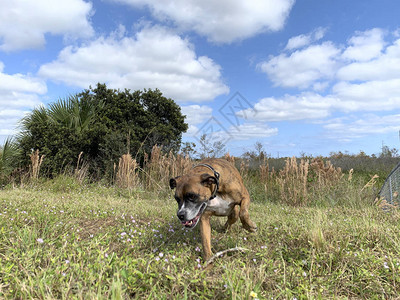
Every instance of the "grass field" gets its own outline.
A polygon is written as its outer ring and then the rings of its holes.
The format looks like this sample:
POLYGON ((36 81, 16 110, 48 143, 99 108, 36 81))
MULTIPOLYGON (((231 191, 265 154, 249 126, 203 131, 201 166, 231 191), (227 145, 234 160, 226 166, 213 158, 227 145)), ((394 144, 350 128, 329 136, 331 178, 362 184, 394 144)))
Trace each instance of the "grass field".
POLYGON ((183 229, 176 217, 176 203, 170 191, 166 190, 147 192, 142 189, 122 189, 94 184, 82 184, 71 177, 61 176, 52 180, 42 181, 15 188, 10 187, 0 190, 0 298, 11 299, 268 299, 377 299, 397 298, 400 293, 400 215, 396 209, 386 213, 374 204, 374 192, 369 188, 363 188, 366 182, 354 179, 350 181, 346 174, 333 186, 312 192, 314 201, 298 205, 285 204, 271 199, 270 192, 260 189, 249 175, 246 181, 254 200, 250 208, 251 217, 259 227, 257 234, 250 234, 242 229, 239 221, 228 234, 221 231, 226 218, 212 218, 213 253, 236 247, 247 248, 245 252, 233 252, 216 259, 211 269, 204 270, 198 227, 192 231, 183 229))

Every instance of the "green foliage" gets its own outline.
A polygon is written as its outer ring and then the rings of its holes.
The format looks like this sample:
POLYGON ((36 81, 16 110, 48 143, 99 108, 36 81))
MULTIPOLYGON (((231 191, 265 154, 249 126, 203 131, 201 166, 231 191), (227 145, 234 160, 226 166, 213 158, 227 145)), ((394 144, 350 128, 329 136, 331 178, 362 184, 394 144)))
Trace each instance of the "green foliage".
POLYGON ((61 99, 55 103, 50 104, 48 109, 47 114, 51 122, 60 126, 68 128, 72 130, 77 134, 87 131, 99 111, 100 112, 103 108, 103 102, 94 103, 85 99, 81 99, 77 96, 72 96, 65 100, 61 99))
POLYGON ((159 90, 149 90, 132 92, 128 90, 124 91, 109 89, 103 84, 98 84, 95 88, 91 88, 80 93, 50 104, 48 108, 42 107, 35 109, 21 121, 21 132, 18 137, 18 142, 22 152, 21 159, 26 166, 29 162, 28 156, 33 149, 39 149, 41 155, 45 155, 42 167, 44 173, 52 176, 75 166, 79 153, 83 152, 83 160, 90 165, 90 174, 96 178, 100 178, 107 174, 111 176, 114 164, 125 153, 135 153, 141 160, 144 153, 149 153, 155 144, 163 145, 165 150, 178 150, 180 145, 182 133, 187 130, 187 125, 184 121, 185 116, 181 115, 180 107, 171 99, 165 98, 159 90))
POLYGON ((17 158, 19 153, 19 149, 16 143, 10 138, 9 137, 1 147, 0 145, 0 185, 7 182, 7 178, 17 166, 17 158))

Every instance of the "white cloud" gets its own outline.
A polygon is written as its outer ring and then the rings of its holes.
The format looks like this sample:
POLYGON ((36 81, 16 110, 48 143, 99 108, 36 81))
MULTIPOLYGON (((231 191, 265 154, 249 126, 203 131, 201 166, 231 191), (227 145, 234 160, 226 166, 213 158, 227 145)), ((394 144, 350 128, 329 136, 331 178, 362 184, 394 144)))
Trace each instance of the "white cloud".
POLYGON ((339 118, 328 120, 324 127, 328 134, 325 136, 332 139, 336 139, 348 141, 357 138, 361 138, 370 135, 380 134, 381 135, 392 132, 398 132, 400 129, 399 119, 400 121, 400 114, 395 114, 380 116, 372 114, 356 117, 351 117, 339 118))
POLYGON ((310 44, 311 43, 311 39, 310 35, 306 35, 302 34, 303 35, 296 36, 292 38, 290 38, 285 48, 287 50, 291 50, 304 47, 305 46, 310 44))
MULTIPOLYGON (((267 124, 258 122, 248 122, 235 126, 231 126, 225 130, 225 128, 213 127, 214 131, 206 133, 212 142, 220 141, 224 143, 230 140, 235 140, 240 141, 256 139, 267 138, 278 134, 278 129, 269 127, 267 124)), ((194 131, 198 127, 193 126, 193 135, 200 139, 201 134, 205 132, 194 131)))
POLYGON ((383 81, 379 80, 369 81, 357 84, 355 83, 341 82, 335 85, 332 89, 333 94, 341 100, 339 105, 335 108, 345 111, 379 111, 400 109, 400 76, 399 78, 383 81))
POLYGON ((297 95, 286 95, 280 98, 269 97, 259 100, 254 106, 254 111, 249 109, 244 111, 240 111, 236 114, 241 117, 245 115, 250 120, 269 122, 286 121, 311 120, 322 120, 328 117, 334 112, 353 113, 361 111, 387 111, 400 109, 400 78, 388 81, 371 81, 359 84, 353 84, 346 82, 341 82, 335 85, 332 89, 332 94, 324 95, 312 92, 304 92, 297 95))
MULTIPOLYGON (((274 97, 269 97, 259 100, 255 107, 257 114, 252 115, 249 119, 260 121, 313 120, 313 122, 325 119, 335 113, 350 113, 391 111, 400 109, 400 40, 384 40, 388 36, 383 29, 376 28, 363 32, 358 32, 348 40, 348 44, 344 46, 325 41, 315 44, 311 34, 298 36, 290 40, 282 53, 259 64, 260 69, 267 74, 275 85, 286 87, 296 87, 303 92, 278 98, 274 97)), ((351 136, 356 137, 358 130, 373 133, 383 129, 392 131, 398 127, 389 125, 385 127, 383 124, 390 124, 390 120, 376 119, 361 119, 350 124, 349 131, 355 133, 351 136)), ((337 131, 346 130, 344 123, 334 122, 324 127, 328 130, 337 131)), ((392 37, 398 38, 395 32, 392 37)))
POLYGON ((188 40, 184 39, 162 27, 152 27, 143 29, 133 37, 119 37, 115 33, 106 38, 101 37, 81 47, 75 47, 69 46, 63 49, 55 61, 41 66, 39 73, 43 77, 58 81, 64 82, 70 85, 86 88, 99 82, 106 82, 110 88, 128 88, 133 89, 158 88, 167 96, 181 102, 190 101, 202 102, 210 100, 219 95, 228 93, 229 89, 223 82, 221 76, 221 67, 211 59, 205 56, 197 57, 193 47, 188 40))
POLYGON ((352 81, 359 80, 357 81, 380 80, 388 80, 398 78, 400 78, 400 38, 392 43, 376 58, 369 61, 363 61, 350 63, 344 66, 338 70, 337 75, 338 79, 343 80, 352 81))
POLYGON ((320 27, 308 34, 302 34, 289 39, 287 44, 285 48, 285 50, 292 50, 296 49, 301 48, 310 44, 323 38, 326 32, 325 28, 320 27))
POLYGON ((25 115, 26 111, 33 108, 41 103, 40 96, 47 92, 46 84, 41 80, 31 76, 20 74, 15 74, 11 75, 3 72, 4 68, 4 64, 0 61, 0 129, 0 135, 10 135, 15 133, 15 126, 18 120, 19 120, 25 115))
POLYGON ((197 125, 198 125, 205 122, 210 118, 212 117, 212 108, 208 106, 204 105, 200 106, 201 105, 187 105, 185 106, 181 106, 182 114, 187 116, 186 117, 185 122, 190 126, 185 134, 184 132, 184 136, 193 136, 199 133, 199 129, 197 125))
POLYGON ((183 134, 184 137, 192 137, 199 133, 199 129, 198 127, 194 125, 188 124, 188 130, 184 133, 183 134))
POLYGON ((356 32, 356 35, 350 38, 349 42, 350 46, 346 48, 342 55, 343 58, 351 60, 362 61, 367 61, 375 58, 379 56, 384 46, 384 42, 383 39, 384 35, 384 31, 378 28, 374 28, 374 29, 363 32, 356 32))
POLYGON ((200 106, 201 105, 189 105, 185 106, 181 106, 182 113, 187 116, 186 117, 185 121, 189 124, 193 125, 202 123, 208 119, 212 117, 212 108, 208 106, 204 105, 200 106))
POLYGON ((50 0, 39 0, 33 1, 15 0, 11 1, 7 0, 0 0, 0 50, 6 51, 10 51, 43 47, 45 43, 45 34, 63 35, 72 38, 89 37, 93 34, 93 30, 90 24, 89 18, 92 12, 92 3, 79 0, 57 0, 57 2, 50 0))
POLYGON ((348 81, 359 81, 393 79, 400 77, 400 40, 396 40, 389 44, 384 40, 385 34, 384 30, 376 28, 362 32, 356 32, 354 36, 349 39, 346 47, 327 41, 315 44, 319 40, 324 37, 325 29, 319 28, 312 33, 291 38, 282 53, 258 64, 259 69, 266 74, 276 86, 304 89, 312 88, 316 91, 321 91, 329 86, 328 81, 332 83, 337 79, 348 81))
POLYGON ((296 87, 302 89, 308 88, 318 81, 324 79, 329 79, 335 74, 334 71, 336 69, 337 57, 340 53, 340 51, 335 45, 330 42, 325 42, 319 45, 312 45, 302 50, 298 50, 288 55, 284 53, 274 57, 265 62, 260 63, 258 66, 261 70, 266 73, 276 86, 289 87, 296 87))
POLYGON ((239 117, 245 114, 251 120, 270 122, 281 121, 292 121, 310 119, 321 119, 329 116, 333 106, 335 106, 338 100, 332 97, 324 97, 318 94, 312 93, 304 93, 298 96, 287 95, 280 99, 276 99, 271 97, 262 99, 254 105, 254 110, 241 111, 237 113, 239 117))
MULTIPOLYGON (((34 93, 43 94, 47 92, 46 86, 42 81, 37 78, 35 78, 25 75, 21 74, 17 74, 11 75, 3 73, 4 68, 4 64, 0 61, 0 91, 2 94, 4 100, 4 94, 13 92, 14 93, 29 93, 33 92, 34 93)), ((0 101, 3 101, 0 97, 0 101)))
POLYGON ((186 0, 112 0, 115 2, 120 2, 135 6, 145 6, 149 7, 154 17, 161 21, 171 21, 180 28, 187 30, 192 30, 206 37, 211 41, 219 43, 229 43, 238 40, 242 40, 263 32, 272 31, 276 31, 282 29, 289 14, 291 9, 295 2, 294 0, 255 0, 251 1, 231 0, 209 1, 186 0))
POLYGON ((236 140, 248 140, 255 139, 260 138, 258 139, 270 137, 278 134, 278 129, 269 127, 267 124, 261 123, 245 123, 235 127, 234 126, 230 127, 229 132, 233 139, 236 140))
POLYGON ((16 74, 10 75, 3 72, 4 68, 4 64, 0 61, 0 91, 1 95, 0 100, 0 105, 3 107, 31 107, 37 103, 37 95, 44 94, 48 91, 45 83, 40 79, 27 75, 20 74, 16 74))
MULTIPOLYGON (((27 111, 16 109, 4 109, 0 104, 0 136, 10 136, 16 134, 16 126, 18 123, 27 112, 27 111)), ((1 145, 1 140, 0 143, 1 145)))

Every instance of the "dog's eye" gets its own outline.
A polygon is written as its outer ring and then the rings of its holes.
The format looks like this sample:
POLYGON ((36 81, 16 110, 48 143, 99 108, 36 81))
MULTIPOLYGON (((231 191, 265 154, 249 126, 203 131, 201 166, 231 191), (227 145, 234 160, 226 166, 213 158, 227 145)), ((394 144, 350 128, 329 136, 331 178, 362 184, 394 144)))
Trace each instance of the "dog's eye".
POLYGON ((190 193, 189 192, 186 196, 186 199, 190 201, 195 201, 197 199, 197 195, 190 193))

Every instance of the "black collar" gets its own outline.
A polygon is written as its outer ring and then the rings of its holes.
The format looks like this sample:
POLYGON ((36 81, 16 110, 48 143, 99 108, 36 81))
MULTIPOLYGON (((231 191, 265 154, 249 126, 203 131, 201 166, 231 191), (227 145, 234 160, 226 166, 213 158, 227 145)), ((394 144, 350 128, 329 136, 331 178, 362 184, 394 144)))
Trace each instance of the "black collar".
POLYGON ((219 183, 220 175, 211 165, 203 163, 196 165, 193 168, 201 166, 207 167, 208 168, 214 172, 214 176, 216 180, 216 186, 212 194, 209 199, 210 200, 214 199, 219 188, 219 183))

